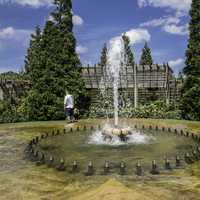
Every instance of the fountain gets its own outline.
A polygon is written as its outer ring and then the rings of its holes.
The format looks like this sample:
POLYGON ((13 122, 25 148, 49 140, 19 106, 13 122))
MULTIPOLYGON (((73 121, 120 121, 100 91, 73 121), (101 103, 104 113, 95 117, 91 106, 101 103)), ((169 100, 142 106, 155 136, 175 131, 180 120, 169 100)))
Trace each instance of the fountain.
POLYGON ((59 171, 66 171, 71 174, 82 173, 86 176, 107 175, 116 172, 123 176, 132 173, 128 168, 132 169, 136 168, 135 175, 142 176, 148 172, 152 175, 156 175, 161 174, 163 170, 170 172, 173 167, 180 168, 187 164, 191 164, 200 159, 200 147, 196 148, 199 145, 200 137, 192 133, 187 132, 169 127, 162 127, 156 124, 156 126, 150 125, 137 125, 137 131, 133 126, 129 126, 119 123, 118 116, 119 107, 118 96, 119 77, 124 65, 124 44, 121 37, 116 37, 109 42, 108 61, 106 69, 107 76, 113 88, 114 123, 107 119, 107 122, 101 130, 101 124, 96 124, 96 120, 90 125, 82 124, 82 127, 77 124, 77 127, 69 126, 62 131, 58 130, 50 130, 46 133, 32 139, 25 150, 26 156, 38 166, 45 164, 49 167, 53 167, 59 171), (83 167, 87 169, 83 171, 83 167), (164 163, 162 158, 165 158, 164 163), (171 162, 175 162, 175 165, 171 162))
POLYGON ((119 101, 118 103, 119 95, 118 91, 119 87, 119 84, 120 72, 124 65, 125 56, 124 55, 124 42, 121 36, 114 38, 110 40, 109 44, 108 53, 108 59, 106 69, 108 80, 111 84, 113 89, 113 95, 114 115, 114 125, 106 125, 101 132, 102 136, 103 136, 104 140, 108 140, 112 141, 115 137, 116 135, 121 141, 125 142, 128 140, 130 135, 133 134, 132 130, 128 127, 123 127, 119 125, 118 115, 119 109, 119 101))
POLYGON ((123 65, 124 57, 124 43, 122 38, 120 37, 116 37, 111 40, 109 46, 108 54, 107 71, 108 76, 112 83, 113 87, 113 95, 114 113, 114 123, 115 127, 118 127, 118 102, 118 91, 119 79, 120 71, 123 65))

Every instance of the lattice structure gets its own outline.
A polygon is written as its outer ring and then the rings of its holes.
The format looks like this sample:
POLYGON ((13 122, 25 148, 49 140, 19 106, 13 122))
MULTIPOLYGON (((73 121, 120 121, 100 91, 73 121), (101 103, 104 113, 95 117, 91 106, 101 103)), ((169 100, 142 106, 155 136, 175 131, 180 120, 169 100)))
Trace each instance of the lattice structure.
MULTIPOLYGON (((168 103, 172 103, 177 101, 179 97, 180 93, 180 89, 177 85, 177 80, 173 74, 173 70, 172 70, 167 63, 162 65, 154 65, 148 66, 150 65, 141 66, 143 65, 127 66, 123 67, 120 73, 119 89, 125 98, 129 98, 135 107, 140 103, 144 104, 144 103, 156 100, 164 100, 168 103)), ((90 95, 92 103, 98 102, 97 98, 101 88, 106 88, 111 92, 112 86, 111 82, 108 79, 106 71, 106 67, 98 66, 97 65, 93 67, 87 66, 88 67, 83 67, 82 71, 82 75, 84 79, 88 92, 90 95)))

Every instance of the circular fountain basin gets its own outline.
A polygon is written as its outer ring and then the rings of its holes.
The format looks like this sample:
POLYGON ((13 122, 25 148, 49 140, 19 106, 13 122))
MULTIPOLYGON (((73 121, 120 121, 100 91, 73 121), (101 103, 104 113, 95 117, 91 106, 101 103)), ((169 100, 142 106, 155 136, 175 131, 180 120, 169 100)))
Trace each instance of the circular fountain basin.
MULTIPOLYGON (((74 163, 72 162, 77 161, 82 170, 86 167, 89 161, 93 161, 96 168, 100 169, 104 164, 106 160, 113 164, 113 166, 118 165, 122 161, 128 164, 129 169, 134 169, 137 162, 140 161, 143 167, 149 169, 151 165, 152 160, 156 160, 159 165, 163 166, 165 156, 170 160, 174 161, 176 156, 179 155, 183 160, 185 153, 190 152, 198 145, 198 142, 194 140, 190 137, 180 136, 166 131, 144 130, 142 132, 136 131, 130 135, 128 134, 129 140, 125 142, 119 140, 107 141, 102 140, 102 132, 98 130, 94 131, 81 129, 76 131, 74 129, 73 133, 62 134, 55 136, 50 136, 44 139, 40 140, 37 146, 36 145, 37 150, 44 153, 46 160, 52 156, 54 157, 55 162, 59 163, 62 157, 68 165, 74 163)), ((118 138, 123 131, 118 129, 109 129, 108 134, 114 134, 111 136, 118 138)), ((126 135, 129 131, 125 129, 126 135)))

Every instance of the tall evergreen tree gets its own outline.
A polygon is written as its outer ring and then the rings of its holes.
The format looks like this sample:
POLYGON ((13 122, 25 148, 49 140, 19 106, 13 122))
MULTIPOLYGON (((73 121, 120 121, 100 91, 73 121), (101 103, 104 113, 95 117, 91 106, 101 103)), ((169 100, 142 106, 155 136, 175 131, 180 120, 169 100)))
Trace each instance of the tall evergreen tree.
MULTIPOLYGON (((30 72, 30 79, 32 83, 32 89, 26 99, 24 100, 23 105, 27 113, 29 119, 38 120, 36 119, 44 120, 59 119, 64 117, 63 106, 63 100, 66 90, 72 94, 75 98, 75 103, 79 105, 79 100, 84 92, 84 83, 81 76, 81 64, 75 50, 76 48, 76 41, 73 34, 72 11, 72 5, 71 0, 55 0, 55 9, 52 13, 53 21, 47 21, 40 40, 37 44, 39 48, 37 49, 35 57, 28 52, 28 61, 26 65, 26 71, 30 72)), ((32 42, 31 42, 30 48, 32 53, 33 49, 32 42)))
POLYGON ((107 64, 107 50, 108 52, 107 47, 106 43, 105 43, 102 50, 99 64, 100 66, 105 67, 107 64))
POLYGON ((133 66, 134 64, 134 55, 131 49, 131 46, 129 37, 124 34, 122 37, 122 38, 124 42, 124 48, 125 52, 124 59, 125 59, 124 64, 127 66, 133 66))
POLYGON ((183 112, 183 116, 188 119, 193 119, 200 120, 200 11, 200 1, 198 0, 193 0, 192 3, 190 12, 191 20, 189 26, 190 35, 189 36, 189 42, 188 47, 186 53, 186 61, 185 63, 186 65, 183 71, 185 76, 184 84, 183 88, 183 92, 181 108, 183 112))
POLYGON ((148 45, 146 41, 144 47, 145 48, 143 48, 141 57, 140 61, 140 65, 152 65, 153 63, 152 55, 151 54, 151 50, 148 45))
POLYGON ((41 30, 39 26, 37 26, 35 30, 35 33, 31 35, 30 46, 27 51, 27 55, 25 59, 25 69, 24 73, 26 78, 31 79, 33 74, 33 70, 37 68, 39 63, 38 60, 38 56, 41 50, 40 46, 41 36, 41 30))

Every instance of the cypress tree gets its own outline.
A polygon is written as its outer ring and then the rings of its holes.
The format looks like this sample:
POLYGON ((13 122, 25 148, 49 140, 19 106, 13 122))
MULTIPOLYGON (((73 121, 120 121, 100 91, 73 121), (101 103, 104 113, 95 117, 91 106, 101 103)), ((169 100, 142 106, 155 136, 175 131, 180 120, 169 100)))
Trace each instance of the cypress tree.
POLYGON ((63 84, 63 87, 73 94, 77 97, 82 93, 83 89, 83 81, 81 77, 81 64, 79 59, 76 53, 76 42, 75 38, 73 34, 72 11, 72 5, 71 0, 55 0, 56 10, 51 14, 54 18, 55 24, 59 32, 57 38, 56 36, 55 46, 57 50, 55 64, 56 62, 56 68, 60 69, 60 73, 57 75, 62 76, 65 81, 63 84))
POLYGON ((191 20, 189 26, 189 33, 190 31, 188 45, 186 53, 186 60, 185 65, 186 65, 183 71, 185 76, 185 78, 183 88, 183 94, 181 104, 182 113, 184 118, 189 119, 200 120, 200 30, 200 11, 199 13, 200 7, 200 1, 198 0, 193 0, 192 3, 190 12, 191 20))
POLYGON ((124 59, 125 59, 124 64, 127 66, 133 66, 134 64, 134 55, 131 49, 131 46, 129 37, 124 34, 122 37, 122 38, 124 42, 124 52, 125 50, 124 54, 125 52, 124 59))
POLYGON ((147 42, 145 42, 144 48, 143 48, 141 57, 140 61, 140 65, 152 65, 153 64, 153 60, 151 54, 151 50, 148 46, 147 42))
MULTIPOLYGON (((72 5, 71 0, 55 0, 55 10, 51 14, 54 20, 46 22, 41 38, 37 44, 38 48, 34 56, 28 52, 28 61, 26 65, 26 71, 30 73, 30 79, 32 83, 32 89, 24 101, 21 108, 25 109, 28 119, 37 120, 45 120, 60 119, 64 117, 63 104, 64 96, 66 90, 74 96, 76 106, 80 105, 79 101, 84 92, 84 84, 81 75, 81 64, 75 50, 76 48, 76 41, 73 34, 72 11, 72 5), (34 62, 30 62, 30 60, 34 60, 34 62), (37 65, 32 63, 37 62, 37 65), (37 58, 36 62, 34 57, 37 58)), ((34 49, 31 41, 30 50, 34 49)))
POLYGON ((101 52, 101 55, 99 64, 101 67, 105 67, 107 64, 107 50, 108 52, 107 47, 106 43, 105 43, 101 52))
POLYGON ((38 68, 38 64, 39 64, 38 60, 38 56, 41 50, 40 46, 41 34, 41 30, 39 26, 37 26, 35 30, 35 33, 31 35, 30 46, 27 51, 27 55, 25 59, 24 77, 29 79, 30 81, 33 77, 33 70, 38 68))

